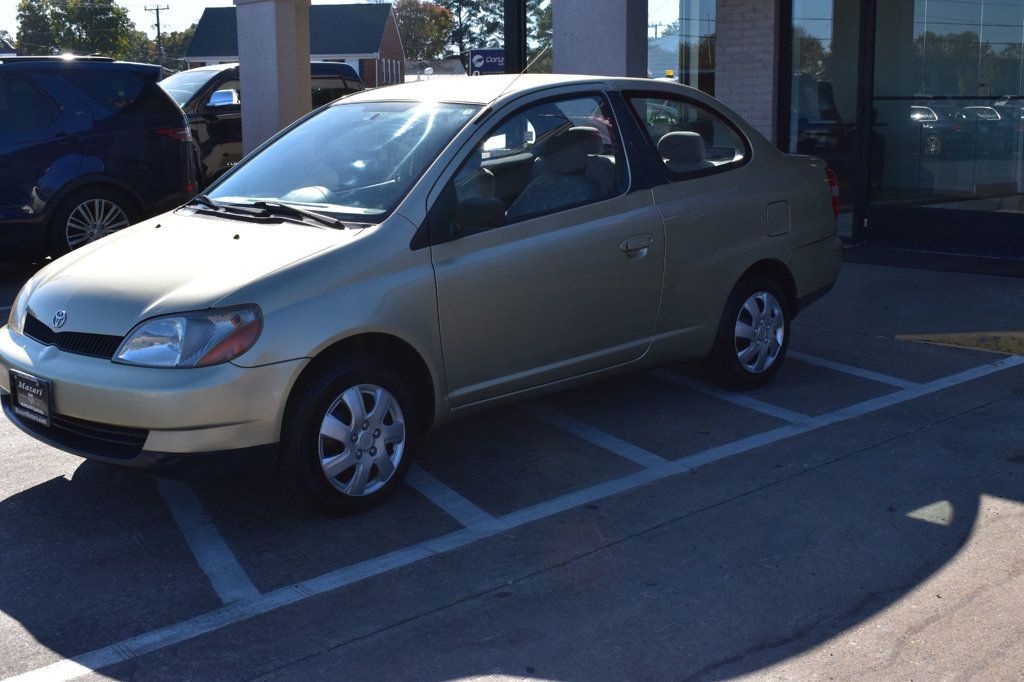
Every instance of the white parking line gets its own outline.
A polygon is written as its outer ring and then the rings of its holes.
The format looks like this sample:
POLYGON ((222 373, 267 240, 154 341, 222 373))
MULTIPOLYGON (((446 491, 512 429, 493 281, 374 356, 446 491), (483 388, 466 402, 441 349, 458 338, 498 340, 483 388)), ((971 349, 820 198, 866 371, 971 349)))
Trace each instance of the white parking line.
POLYGON ((445 484, 435 478, 417 465, 413 465, 407 474, 406 482, 421 494, 465 527, 474 530, 487 530, 497 526, 504 527, 497 519, 445 484))
POLYGON ((159 479, 158 488, 202 570, 206 573, 216 593, 225 604, 258 597, 260 593, 250 580, 203 507, 202 503, 185 482, 159 479))
POLYGON ((788 350, 788 356, 800 361, 869 380, 902 388, 911 388, 919 384, 896 377, 876 372, 796 351, 788 350))
MULTIPOLYGON (((292 585, 276 589, 252 599, 236 602, 183 622, 160 628, 72 658, 59 661, 12 678, 16 680, 69 680, 112 665, 210 633, 297 602, 332 591, 370 577, 376 576, 467 545, 503 531, 498 525, 488 530, 477 531, 467 528, 405 548, 292 585)), ((621 493, 666 477, 835 423, 855 418, 1023 364, 1024 356, 1011 356, 989 364, 860 403, 810 420, 802 424, 793 424, 701 452, 664 465, 568 494, 498 518, 507 529, 512 529, 614 494, 621 493)))
POLYGON ((624 458, 632 461, 645 468, 656 468, 664 465, 668 460, 658 455, 566 415, 547 409, 531 406, 522 408, 528 413, 578 437, 624 458))
POLYGON ((725 390, 694 380, 666 369, 657 369, 647 372, 652 376, 687 387, 722 400, 750 409, 757 411, 780 420, 796 424, 807 423, 812 417, 753 398, 748 395, 725 390))

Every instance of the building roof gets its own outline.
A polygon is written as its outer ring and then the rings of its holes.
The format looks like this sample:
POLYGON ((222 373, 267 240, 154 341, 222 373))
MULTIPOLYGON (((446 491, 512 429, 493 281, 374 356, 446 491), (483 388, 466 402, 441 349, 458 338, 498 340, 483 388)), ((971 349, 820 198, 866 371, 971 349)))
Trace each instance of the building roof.
MULTIPOLYGON (((311 5, 310 10, 310 51, 312 55, 356 55, 373 54, 379 52, 387 21, 391 8, 391 4, 339 4, 335 5, 311 5)), ((238 58, 236 7, 205 8, 186 52, 186 58, 208 57, 234 59, 238 58)))

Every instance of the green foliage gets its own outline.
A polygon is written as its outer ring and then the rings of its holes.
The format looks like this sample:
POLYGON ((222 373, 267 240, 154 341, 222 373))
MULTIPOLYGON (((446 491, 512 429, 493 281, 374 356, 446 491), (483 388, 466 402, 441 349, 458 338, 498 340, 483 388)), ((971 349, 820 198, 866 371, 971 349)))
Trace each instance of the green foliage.
POLYGON ((528 38, 528 72, 533 73, 551 73, 553 69, 552 41, 553 37, 553 0, 528 0, 527 8, 529 33, 528 38))
POLYGON ((17 41, 20 53, 28 55, 41 55, 56 54, 58 50, 58 39, 51 19, 54 9, 54 3, 49 0, 21 0, 18 5, 17 12, 18 29, 17 34, 17 41))
POLYGON ((460 56, 464 65, 468 65, 469 51, 474 48, 499 47, 503 45, 504 21, 504 0, 437 0, 437 4, 445 8, 451 15, 453 24, 446 41, 450 52, 460 56))
POLYGON ((451 12, 437 3, 424 0, 399 0, 393 5, 407 60, 430 60, 442 57, 454 24, 451 12))
POLYGON ((110 0, 20 0, 18 7, 18 41, 21 49, 27 54, 54 54, 68 52, 79 54, 100 54, 121 59, 130 57, 136 53, 139 41, 135 27, 126 10, 110 0))

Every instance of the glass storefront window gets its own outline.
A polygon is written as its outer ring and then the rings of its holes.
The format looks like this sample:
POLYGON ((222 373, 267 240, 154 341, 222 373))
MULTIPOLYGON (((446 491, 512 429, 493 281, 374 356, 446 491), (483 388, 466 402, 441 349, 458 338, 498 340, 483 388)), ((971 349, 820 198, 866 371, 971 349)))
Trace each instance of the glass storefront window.
POLYGON ((819 156, 829 163, 839 179, 841 204, 848 210, 854 201, 853 186, 856 171, 858 60, 860 0, 792 0, 792 68, 789 143, 789 152, 819 156))
POLYGON ((648 74, 654 78, 669 77, 685 85, 691 86, 713 95, 714 91, 716 0, 648 0, 648 74))
POLYGON ((873 205, 896 205, 1024 213, 1024 22, 1024 3, 990 0, 917 0, 879 3, 877 11, 873 111, 871 199, 873 205))

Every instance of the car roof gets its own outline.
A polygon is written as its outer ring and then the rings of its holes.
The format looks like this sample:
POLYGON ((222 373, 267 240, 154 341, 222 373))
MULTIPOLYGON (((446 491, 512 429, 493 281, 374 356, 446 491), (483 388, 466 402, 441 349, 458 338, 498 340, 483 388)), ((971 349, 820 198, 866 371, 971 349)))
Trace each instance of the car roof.
POLYGON ((74 57, 70 58, 54 57, 5 57, 0 59, 0 69, 7 71, 55 71, 71 69, 105 70, 112 71, 131 71, 152 74, 159 74, 161 67, 157 65, 131 62, 116 61, 108 58, 90 58, 74 57))
POLYGON ((685 91, 701 101, 708 98, 694 88, 663 80, 589 75, 540 74, 500 74, 492 75, 417 81, 367 90, 345 98, 344 102, 401 100, 470 103, 488 105, 500 100, 513 98, 531 92, 562 86, 593 84, 603 88, 677 92, 685 91))

